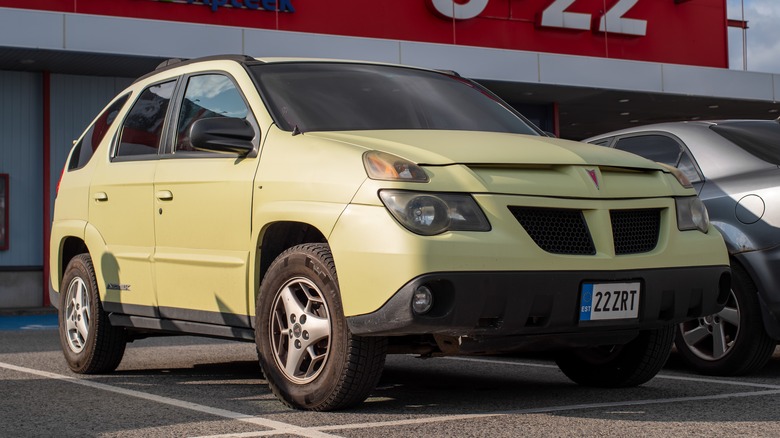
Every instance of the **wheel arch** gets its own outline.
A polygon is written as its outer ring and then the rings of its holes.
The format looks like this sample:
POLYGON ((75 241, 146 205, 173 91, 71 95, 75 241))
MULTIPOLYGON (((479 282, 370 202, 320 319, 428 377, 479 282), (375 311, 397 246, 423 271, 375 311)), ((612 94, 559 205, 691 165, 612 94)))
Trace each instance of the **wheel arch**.
POLYGON ((254 289, 255 293, 259 291, 259 287, 272 262, 283 252, 289 248, 300 244, 309 243, 328 243, 327 239, 324 234, 315 226, 305 222, 289 221, 278 221, 268 225, 260 235, 257 246, 258 252, 255 263, 255 276, 254 289))

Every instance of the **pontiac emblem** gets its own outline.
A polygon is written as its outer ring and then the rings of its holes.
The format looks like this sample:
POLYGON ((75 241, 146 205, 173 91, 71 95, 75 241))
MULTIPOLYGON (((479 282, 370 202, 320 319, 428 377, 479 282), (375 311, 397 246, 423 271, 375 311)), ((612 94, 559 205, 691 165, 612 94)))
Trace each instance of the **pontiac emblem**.
POLYGON ((597 190, 600 190, 600 188, 597 173, 595 169, 593 170, 585 169, 592 180, 597 190))

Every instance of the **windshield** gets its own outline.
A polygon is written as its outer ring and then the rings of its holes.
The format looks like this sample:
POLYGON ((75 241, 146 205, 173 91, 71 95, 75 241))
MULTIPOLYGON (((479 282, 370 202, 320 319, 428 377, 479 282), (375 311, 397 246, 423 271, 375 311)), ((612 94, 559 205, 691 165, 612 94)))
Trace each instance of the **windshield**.
POLYGON ((776 165, 780 165, 780 123, 776 120, 756 120, 754 121, 732 121, 722 122, 716 125, 711 126, 710 129, 732 142, 753 155, 765 161, 776 165))
POLYGON ((488 131, 540 135, 538 131, 492 94, 477 84, 452 75, 403 67, 342 63, 303 62, 255 65, 250 68, 259 85, 261 93, 275 120, 283 130, 318 131, 417 129, 488 131))

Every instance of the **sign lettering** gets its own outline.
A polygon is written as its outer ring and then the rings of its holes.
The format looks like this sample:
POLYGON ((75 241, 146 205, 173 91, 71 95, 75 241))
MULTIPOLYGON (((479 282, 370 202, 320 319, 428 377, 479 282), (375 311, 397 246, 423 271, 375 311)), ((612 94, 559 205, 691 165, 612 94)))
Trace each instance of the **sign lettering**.
MULTIPOLYGON (((623 18, 640 0, 620 0, 598 20, 598 32, 639 36, 646 36, 647 20, 623 18)), ((592 15, 588 13, 570 12, 565 11, 578 0, 554 0, 542 13, 538 24, 543 27, 579 30, 591 30, 592 15)), ((489 0, 426 0, 429 7, 436 13, 444 18, 453 18, 457 20, 468 20, 476 17, 484 11, 488 4, 489 0)))
POLYGON ((234 8, 246 8, 252 10, 260 10, 286 12, 296 12, 291 2, 293 0, 186 0, 187 4, 201 3, 202 5, 209 6, 214 13, 220 8, 229 5, 234 8))

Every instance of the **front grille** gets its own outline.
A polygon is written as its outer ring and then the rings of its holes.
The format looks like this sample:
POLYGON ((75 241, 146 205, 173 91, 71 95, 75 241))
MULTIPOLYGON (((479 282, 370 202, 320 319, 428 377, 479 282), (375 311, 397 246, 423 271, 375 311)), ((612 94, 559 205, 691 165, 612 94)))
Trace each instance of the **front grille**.
POLYGON ((510 206, 509 209, 537 245, 545 251, 556 254, 579 255, 593 255, 597 253, 581 210, 545 208, 535 208, 510 206))
POLYGON ((635 254, 652 251, 657 245, 660 227, 660 209, 637 209, 633 210, 610 210, 613 234, 614 247, 616 255, 635 254))

